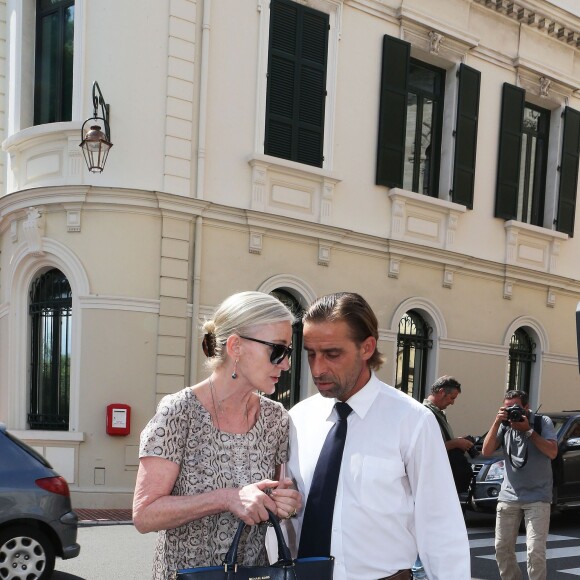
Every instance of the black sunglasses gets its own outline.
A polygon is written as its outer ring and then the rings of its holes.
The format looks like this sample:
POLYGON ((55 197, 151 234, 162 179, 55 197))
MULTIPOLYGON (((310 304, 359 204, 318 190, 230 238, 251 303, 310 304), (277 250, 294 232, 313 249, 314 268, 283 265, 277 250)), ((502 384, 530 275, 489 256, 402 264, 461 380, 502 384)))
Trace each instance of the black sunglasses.
POLYGON ((272 351, 270 355, 270 362, 273 364, 279 364, 283 361, 285 357, 290 357, 292 353, 292 347, 281 344, 273 343, 250 337, 240 335, 240 338, 252 341, 266 345, 272 348, 272 351))

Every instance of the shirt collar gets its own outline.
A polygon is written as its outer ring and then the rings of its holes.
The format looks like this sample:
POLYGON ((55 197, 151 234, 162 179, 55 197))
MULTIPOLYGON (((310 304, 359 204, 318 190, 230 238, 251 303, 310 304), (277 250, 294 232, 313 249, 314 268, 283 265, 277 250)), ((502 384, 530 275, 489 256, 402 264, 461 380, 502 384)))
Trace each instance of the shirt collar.
MULTIPOLYGON (((371 371, 371 378, 362 389, 345 401, 362 420, 365 417, 377 396, 380 389, 380 382, 373 371, 371 371)), ((332 399, 334 410, 334 405, 339 399, 332 399)))

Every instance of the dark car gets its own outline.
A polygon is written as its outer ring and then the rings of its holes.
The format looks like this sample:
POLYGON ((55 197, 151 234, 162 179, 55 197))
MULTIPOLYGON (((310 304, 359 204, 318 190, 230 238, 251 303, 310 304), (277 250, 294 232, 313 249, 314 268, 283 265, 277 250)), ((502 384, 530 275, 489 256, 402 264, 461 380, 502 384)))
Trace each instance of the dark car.
POLYGON ((51 577, 55 563, 55 556, 67 559, 78 556, 81 547, 76 543, 78 518, 72 509, 68 484, 50 465, 42 456, 7 431, 4 425, 0 423, 0 580, 44 580, 51 577))
MULTIPOLYGON (((541 413, 550 417, 556 429, 559 452, 561 459, 559 466, 560 471, 553 490, 553 509, 580 509, 580 410, 570 411, 541 413)), ((482 455, 471 460, 475 476, 475 484, 471 493, 461 495, 462 502, 470 510, 491 512, 495 511, 496 504, 504 474, 504 464, 503 455, 501 449, 488 458, 482 455)), ((484 435, 476 439, 476 445, 480 450, 483 443, 484 435)))

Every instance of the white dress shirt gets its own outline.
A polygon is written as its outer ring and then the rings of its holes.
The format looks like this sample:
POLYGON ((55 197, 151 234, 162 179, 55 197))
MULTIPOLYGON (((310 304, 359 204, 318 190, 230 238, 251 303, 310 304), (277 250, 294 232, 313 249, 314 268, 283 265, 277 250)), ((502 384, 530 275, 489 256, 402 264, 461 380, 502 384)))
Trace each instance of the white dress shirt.
MULTIPOLYGON (((381 382, 373 374, 366 386, 347 401, 353 410, 348 417, 348 430, 337 491, 332 528, 331 553, 335 558, 334 580, 375 580, 412 567, 418 553, 430 580, 470 580, 470 555, 466 529, 439 427, 431 411, 407 395, 381 382)), ((291 408, 290 445, 288 475, 294 479, 305 506, 317 460, 328 431, 337 419, 337 414, 333 407, 336 401, 317 394, 291 408)), ((303 511, 295 519, 286 520, 289 546, 296 555, 303 511)))

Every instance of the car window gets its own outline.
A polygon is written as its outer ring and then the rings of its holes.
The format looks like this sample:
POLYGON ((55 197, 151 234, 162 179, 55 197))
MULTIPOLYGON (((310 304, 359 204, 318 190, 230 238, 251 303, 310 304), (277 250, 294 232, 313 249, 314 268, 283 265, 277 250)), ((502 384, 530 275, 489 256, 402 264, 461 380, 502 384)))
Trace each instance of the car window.
POLYGON ((50 464, 45 458, 32 448, 25 443, 19 439, 13 436, 8 432, 4 432, 4 433, 8 439, 15 443, 20 448, 37 460, 43 465, 48 468, 53 468, 50 464))
POLYGON ((568 419, 567 417, 556 418, 552 417, 552 423, 553 421, 555 431, 559 440, 561 432, 561 431, 568 419))
POLYGON ((580 437, 580 422, 576 422, 572 427, 568 433, 566 435, 565 439, 567 440, 574 437, 580 437))

